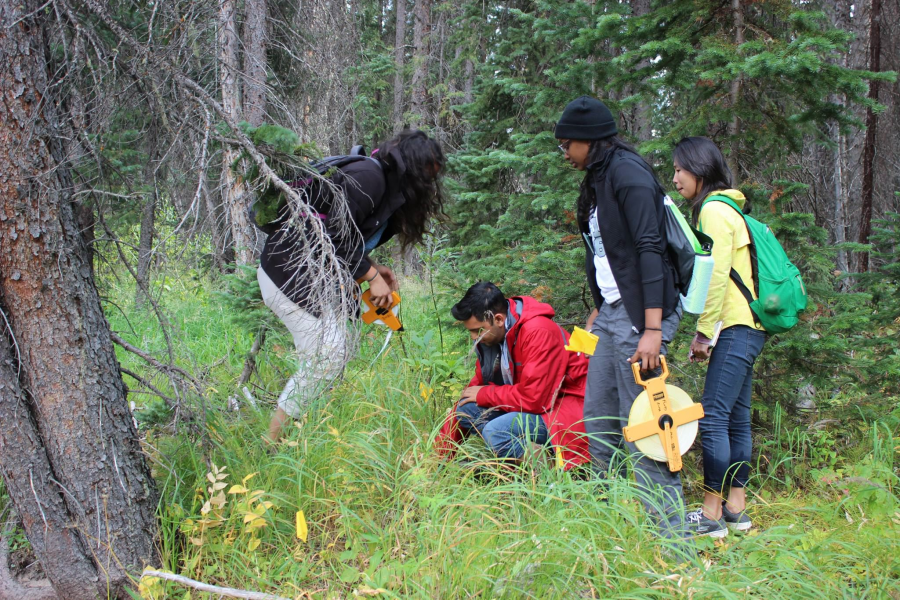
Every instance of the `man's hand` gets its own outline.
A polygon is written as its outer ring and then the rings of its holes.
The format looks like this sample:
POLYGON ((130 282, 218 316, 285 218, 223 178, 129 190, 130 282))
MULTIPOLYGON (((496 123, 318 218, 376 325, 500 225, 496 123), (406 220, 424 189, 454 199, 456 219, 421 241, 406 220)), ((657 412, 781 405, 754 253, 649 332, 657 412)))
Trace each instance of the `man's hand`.
POLYGON ((457 405, 460 406, 476 402, 476 398, 479 390, 485 386, 470 386, 465 389, 462 393, 461 398, 457 405))
POLYGON ((660 361, 659 359, 662 340, 662 332, 653 330, 645 330, 638 345, 637 350, 633 356, 626 360, 630 363, 634 363, 640 361, 642 371, 654 370, 660 366, 660 361))
POLYGON ((587 319, 586 324, 585 331, 591 332, 592 325, 599 313, 598 309, 594 308, 589 315, 587 319))

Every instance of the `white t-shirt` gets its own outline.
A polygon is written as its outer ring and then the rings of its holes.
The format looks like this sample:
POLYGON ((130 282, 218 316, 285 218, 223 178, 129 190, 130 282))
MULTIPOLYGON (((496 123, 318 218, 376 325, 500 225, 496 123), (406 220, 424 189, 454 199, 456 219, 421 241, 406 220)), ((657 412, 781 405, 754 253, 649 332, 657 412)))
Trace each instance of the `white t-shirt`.
POLYGON ((596 207, 591 213, 589 220, 590 235, 594 251, 594 263, 596 271, 596 283, 605 302, 610 303, 614 302, 620 299, 621 295, 611 270, 609 261, 606 255, 597 219, 597 214, 596 207))

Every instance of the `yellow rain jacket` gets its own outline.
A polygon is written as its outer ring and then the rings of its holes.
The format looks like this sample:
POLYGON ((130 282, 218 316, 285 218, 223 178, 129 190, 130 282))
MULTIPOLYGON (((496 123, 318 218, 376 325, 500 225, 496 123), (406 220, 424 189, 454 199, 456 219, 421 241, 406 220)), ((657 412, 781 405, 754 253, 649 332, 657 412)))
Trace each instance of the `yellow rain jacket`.
MULTIPOLYGON (((702 207, 699 217, 699 229, 714 240, 712 255, 715 263, 704 311, 698 320, 697 331, 712 339, 716 322, 723 321, 722 329, 737 325, 744 325, 759 330, 765 330, 755 323, 747 301, 730 277, 730 270, 734 268, 756 299, 757 293, 753 285, 750 255, 750 237, 744 220, 733 208, 722 202, 710 201, 702 207)), ((730 189, 711 192, 709 196, 724 195, 743 208, 746 198, 740 191, 730 189)))

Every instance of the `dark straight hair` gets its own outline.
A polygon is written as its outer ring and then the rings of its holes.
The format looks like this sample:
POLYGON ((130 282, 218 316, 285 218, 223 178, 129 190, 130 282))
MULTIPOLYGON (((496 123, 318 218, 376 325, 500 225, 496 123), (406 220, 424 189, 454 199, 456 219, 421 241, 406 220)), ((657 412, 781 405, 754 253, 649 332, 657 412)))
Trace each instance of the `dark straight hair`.
MULTIPOLYGON (((696 136, 683 138, 676 144, 673 154, 673 159, 679 168, 688 172, 697 178, 699 186, 696 195, 691 199, 692 207, 692 220, 694 225, 698 224, 700 211, 704 201, 712 191, 731 189, 733 184, 732 174, 722 153, 716 145, 708 138, 696 136)), ((749 213, 749 199, 744 204, 744 212, 749 213)))
MULTIPOLYGON (((634 147, 626 142, 618 135, 590 141, 587 163, 591 164, 603 161, 609 152, 619 149, 632 153, 647 168, 649 176, 656 180, 656 176, 653 168, 638 152, 634 147)), ((587 172, 581 184, 577 206, 576 215, 579 222, 587 222, 597 202, 591 181, 591 176, 587 172)))

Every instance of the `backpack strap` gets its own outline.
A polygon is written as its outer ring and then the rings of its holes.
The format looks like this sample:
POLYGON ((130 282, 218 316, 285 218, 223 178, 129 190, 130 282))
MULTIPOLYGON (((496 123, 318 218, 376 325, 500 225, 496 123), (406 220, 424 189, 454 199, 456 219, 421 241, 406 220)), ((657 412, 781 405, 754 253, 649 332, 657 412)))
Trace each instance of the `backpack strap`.
MULTIPOLYGON (((744 218, 744 214, 740 207, 731 199, 725 196, 719 194, 708 197, 703 203, 704 207, 708 202, 717 201, 726 204, 733 208, 739 214, 747 229, 748 234, 750 238, 751 266, 752 276, 758 290, 758 284, 756 284, 758 267, 757 263, 755 243, 751 230, 747 227, 744 218)), ((749 305, 755 301, 751 291, 743 281, 739 273, 732 267, 730 271, 730 277, 749 305)), ((757 325, 761 325, 760 319, 751 306, 750 310, 754 320, 757 325)), ((700 224, 698 220, 698 228, 700 224)))

